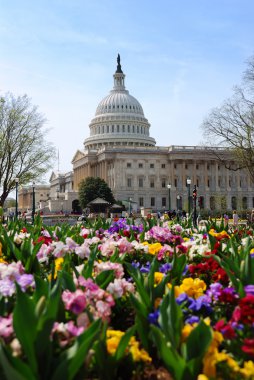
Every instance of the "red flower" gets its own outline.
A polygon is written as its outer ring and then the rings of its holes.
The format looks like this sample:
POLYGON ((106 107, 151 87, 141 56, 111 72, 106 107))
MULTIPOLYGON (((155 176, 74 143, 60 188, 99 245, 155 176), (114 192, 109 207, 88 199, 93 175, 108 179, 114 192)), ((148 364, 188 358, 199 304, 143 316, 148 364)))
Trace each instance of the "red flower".
POLYGON ((214 273, 212 277, 213 281, 222 283, 223 284, 227 284, 229 280, 227 275, 225 271, 221 268, 217 268, 219 269, 214 273))
POLYGON ((235 338, 236 334, 234 330, 230 324, 225 324, 225 322, 222 318, 222 320, 220 320, 215 324, 214 329, 222 333, 225 338, 227 339, 231 339, 235 338))
POLYGON ((252 357, 254 357, 254 339, 250 339, 246 338, 243 342, 244 344, 241 348, 243 352, 244 352, 252 357))
POLYGON ((43 236, 39 236, 37 240, 33 243, 36 244, 42 243, 48 245, 51 243, 52 243, 52 239, 51 237, 43 236))
POLYGON ((239 305, 240 306, 236 307, 233 313, 233 320, 237 322, 239 321, 246 324, 250 325, 254 323, 254 295, 250 294, 246 294, 248 295, 246 296, 240 300, 239 305))

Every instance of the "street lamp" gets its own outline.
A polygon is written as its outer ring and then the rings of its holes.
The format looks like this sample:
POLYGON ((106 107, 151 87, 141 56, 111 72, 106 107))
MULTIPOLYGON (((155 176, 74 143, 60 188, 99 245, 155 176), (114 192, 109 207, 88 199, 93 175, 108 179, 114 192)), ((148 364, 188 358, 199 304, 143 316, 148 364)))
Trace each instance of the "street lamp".
POLYGON ((167 187, 169 191, 169 195, 168 193, 169 199, 168 198, 169 201, 169 212, 171 209, 171 192, 170 194, 171 188, 171 184, 168 184, 167 187))
POLYGON ((132 198, 129 198, 129 217, 131 214, 131 206, 132 198))
POLYGON ((180 195, 177 195, 176 199, 177 197, 177 221, 179 221, 179 216, 180 202, 180 195))
POLYGON ((192 179, 188 178, 187 179, 186 183, 187 181, 188 193, 188 215, 190 218, 190 208, 191 210, 190 203, 190 190, 191 180, 192 179))
POLYGON ((18 216, 18 188, 19 178, 15 178, 16 190, 16 198, 15 213, 15 217, 17 220, 18 216))
POLYGON ((193 223, 194 227, 197 227, 197 204, 196 206, 197 198, 197 190, 196 185, 194 185, 193 194, 193 223))
POLYGON ((35 182, 33 182, 32 185, 32 224, 34 224, 35 212, 35 182))

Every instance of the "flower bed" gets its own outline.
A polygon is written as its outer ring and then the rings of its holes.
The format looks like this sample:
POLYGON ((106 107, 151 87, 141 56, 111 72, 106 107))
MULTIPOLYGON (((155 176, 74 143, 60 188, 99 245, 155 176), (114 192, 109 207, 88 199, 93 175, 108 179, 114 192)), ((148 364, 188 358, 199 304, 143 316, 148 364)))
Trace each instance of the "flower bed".
POLYGON ((121 219, 112 222, 100 220, 77 226, 66 225, 46 227, 38 217, 34 226, 22 224, 21 220, 0 229, 0 378, 13 380, 60 379, 173 379, 177 380, 194 379, 254 379, 254 251, 253 230, 246 227, 233 227, 209 223, 198 230, 167 221, 159 222, 153 217, 143 220, 137 225, 131 220, 121 219))

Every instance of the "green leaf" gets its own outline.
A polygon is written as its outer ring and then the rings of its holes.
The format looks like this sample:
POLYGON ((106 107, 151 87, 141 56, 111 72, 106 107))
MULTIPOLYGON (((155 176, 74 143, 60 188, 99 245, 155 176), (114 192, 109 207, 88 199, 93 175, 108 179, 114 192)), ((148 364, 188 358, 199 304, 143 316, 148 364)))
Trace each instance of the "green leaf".
POLYGON ((17 284, 17 299, 13 314, 13 324, 16 335, 26 355, 31 368, 34 374, 38 373, 37 372, 37 365, 34 347, 35 342, 37 333, 36 329, 37 327, 37 320, 35 314, 35 306, 32 300, 27 294, 23 293, 17 284))
POLYGON ((180 341, 181 334, 183 323, 183 315, 180 306, 176 302, 174 295, 174 288, 172 288, 171 291, 166 294, 160 306, 159 323, 166 338, 174 347, 178 348, 180 341))
POLYGON ((92 323, 86 331, 78 337, 74 345, 61 355, 62 360, 61 360, 60 364, 56 369, 51 378, 51 380, 59 380, 63 379, 63 373, 67 370, 64 375, 64 379, 72 380, 75 376, 84 362, 90 348, 95 340, 98 336, 100 331, 101 323, 100 319, 92 323), (67 367, 65 366, 67 361, 67 367))
POLYGON ((114 280, 114 271, 112 270, 106 270, 98 274, 95 280, 96 284, 101 288, 105 290, 109 283, 114 280))
POLYGON ((150 300, 149 296, 146 290, 145 290, 143 277, 139 270, 130 264, 128 263, 126 263, 127 269, 129 273, 132 277, 135 282, 137 291, 138 291, 139 296, 143 303, 149 311, 152 310, 153 305, 152 304, 152 300, 150 300))
POLYGON ((13 357, 3 346, 1 343, 0 348, 0 361, 5 374, 7 380, 36 380, 35 376, 32 372, 29 366, 22 361, 18 358, 13 357))
POLYGON ((125 351, 132 336, 134 335, 135 331, 135 326, 129 328, 126 332, 122 337, 116 351, 114 356, 116 361, 117 361, 121 360, 124 356, 125 355, 125 351))
POLYGON ((151 325, 151 330, 154 341, 160 356, 165 366, 172 375, 175 380, 186 380, 182 377, 186 364, 183 358, 179 355, 175 349, 165 337, 162 332, 157 326, 151 325))
POLYGON ((194 358, 201 357, 205 354, 211 342, 212 338, 211 328, 208 326, 201 320, 197 326, 193 329, 187 339, 186 344, 186 360, 188 361, 194 358))

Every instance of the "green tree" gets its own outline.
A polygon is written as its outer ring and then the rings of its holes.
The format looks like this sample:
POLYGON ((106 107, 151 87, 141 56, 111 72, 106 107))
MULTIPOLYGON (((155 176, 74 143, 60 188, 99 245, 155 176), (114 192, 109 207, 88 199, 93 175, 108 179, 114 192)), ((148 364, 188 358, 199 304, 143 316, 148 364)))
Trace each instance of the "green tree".
POLYGON ((42 114, 37 111, 37 107, 32 105, 30 99, 25 95, 15 97, 12 93, 8 93, 0 99, 0 205, 3 205, 10 192, 15 189, 15 178, 19 178, 19 185, 24 185, 34 181, 42 180, 44 174, 51 168, 55 157, 55 149, 51 144, 45 140, 47 130, 43 129, 46 121, 42 114))
POLYGON ((90 202, 98 197, 99 197, 105 200, 111 204, 113 204, 115 201, 112 191, 104 180, 99 177, 87 177, 86 179, 82 180, 79 186, 79 200, 82 208, 85 208, 89 202, 90 202))
POLYGON ((214 155, 230 170, 237 170, 245 168, 249 173, 253 181, 254 179, 254 56, 249 59, 247 67, 243 77, 243 81, 241 85, 234 88, 233 95, 220 106, 213 109, 203 123, 201 127, 203 131, 204 142, 207 146, 212 145, 210 151, 214 155), (212 148, 216 146, 228 148, 228 150, 216 150, 212 148), (231 163, 228 162, 229 154, 231 157, 231 163))

